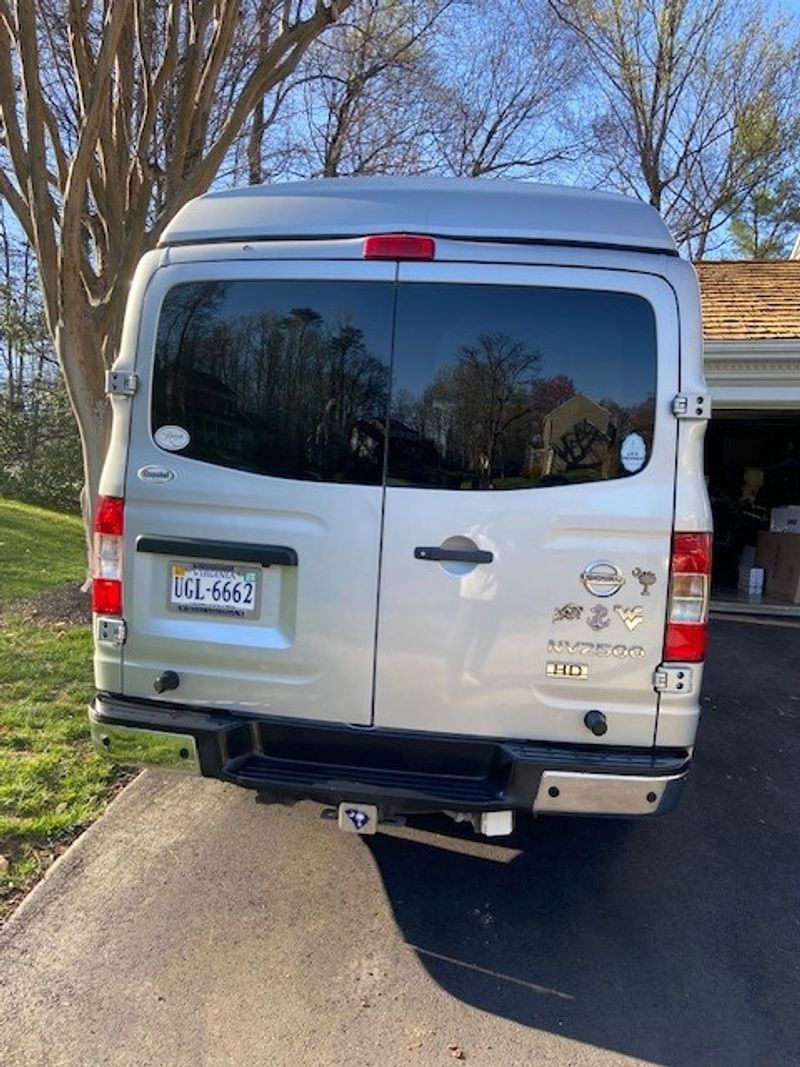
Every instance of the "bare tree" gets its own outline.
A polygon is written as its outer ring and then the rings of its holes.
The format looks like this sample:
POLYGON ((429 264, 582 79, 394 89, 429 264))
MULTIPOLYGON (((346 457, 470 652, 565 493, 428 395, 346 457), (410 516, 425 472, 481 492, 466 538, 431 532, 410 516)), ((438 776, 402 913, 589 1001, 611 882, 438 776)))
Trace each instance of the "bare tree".
POLYGON ((280 109, 280 122, 262 124, 257 113, 251 127, 248 155, 250 180, 268 173, 289 177, 341 176, 398 172, 417 173, 426 170, 433 111, 426 92, 430 79, 427 69, 442 17, 454 0, 358 0, 330 32, 313 44, 292 78, 263 104, 271 117, 280 109), (261 169, 252 166, 257 142, 261 169))
POLYGON ((271 176, 303 177, 392 173, 479 176, 559 174, 578 151, 568 100, 580 74, 571 36, 554 14, 537 0, 393 0, 359 0, 330 33, 313 44, 293 77, 293 87, 284 86, 264 104, 269 115, 280 109, 279 121, 268 125, 265 137, 254 120, 252 133, 263 145, 261 159, 268 161, 271 176))
POLYGON ((712 239, 754 190, 778 177, 797 150, 800 134, 798 43, 790 23, 779 17, 768 19, 756 0, 548 0, 551 8, 571 30, 583 56, 590 84, 584 104, 594 126, 596 157, 600 168, 594 177, 646 199, 664 215, 678 241, 698 257, 705 253, 712 239))
POLYGON ((558 167, 573 158, 577 148, 569 116, 570 99, 580 73, 571 38, 549 7, 534 0, 478 0, 457 20, 451 20, 439 36, 436 48, 436 77, 429 89, 437 117, 433 144, 437 169, 459 176, 528 176, 544 173, 558 173, 558 167))
POLYGON ((206 189, 258 101, 288 78, 310 45, 350 6, 353 0, 83 0, 0 0, 0 195, 12 209, 36 253, 47 320, 80 429, 85 473, 84 518, 91 514, 109 428, 109 412, 104 397, 104 373, 118 350, 126 292, 138 258, 156 243, 166 224, 188 200, 206 189))

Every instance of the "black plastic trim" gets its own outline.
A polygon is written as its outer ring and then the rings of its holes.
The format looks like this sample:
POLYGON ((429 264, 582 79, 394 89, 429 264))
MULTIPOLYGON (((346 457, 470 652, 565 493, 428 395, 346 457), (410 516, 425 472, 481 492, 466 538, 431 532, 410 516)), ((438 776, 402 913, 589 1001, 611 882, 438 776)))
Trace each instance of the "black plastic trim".
POLYGON ((328 804, 348 801, 376 803, 383 809, 403 812, 453 810, 482 811, 513 809, 531 811, 543 771, 552 770, 670 778, 687 772, 692 757, 683 748, 638 748, 596 744, 585 745, 487 738, 355 726, 272 717, 250 717, 218 709, 195 708, 167 702, 98 694, 89 712, 96 722, 190 734, 196 739, 202 773, 269 794, 314 798, 328 804))
POLYGON ((140 535, 136 541, 136 551, 166 555, 191 556, 205 559, 261 563, 264 567, 273 564, 288 566, 298 566, 297 552, 292 548, 284 546, 269 545, 188 538, 170 538, 148 535, 140 535))
MULTIPOLYGON (((556 247, 641 253, 679 258, 681 254, 675 249, 619 242, 526 236, 522 235, 504 236, 464 234, 424 233, 419 232, 418 236, 430 236, 437 240, 481 244, 548 246, 556 247)), ((208 245, 263 243, 268 244, 292 243, 313 245, 324 242, 363 240, 370 236, 380 235, 383 231, 377 232, 343 233, 255 234, 251 233, 229 234, 217 237, 196 237, 159 241, 158 247, 201 247, 208 245)), ((308 257, 328 260, 337 260, 334 256, 327 255, 323 257, 308 257)), ((454 262, 438 257, 434 262, 454 262)), ((377 262, 368 260, 359 259, 365 262, 377 262)))
POLYGON ((489 551, 461 549, 447 549, 435 546, 419 546, 414 549, 414 555, 415 559, 441 562, 445 561, 464 562, 478 564, 488 564, 493 562, 493 553, 489 551))

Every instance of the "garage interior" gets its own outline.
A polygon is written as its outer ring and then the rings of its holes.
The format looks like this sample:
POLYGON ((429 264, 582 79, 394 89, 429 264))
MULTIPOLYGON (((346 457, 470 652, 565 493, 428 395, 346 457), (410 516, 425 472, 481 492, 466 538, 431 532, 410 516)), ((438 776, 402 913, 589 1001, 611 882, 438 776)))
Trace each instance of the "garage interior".
POLYGON ((800 606, 759 593, 751 593, 739 588, 740 563, 756 565, 749 548, 754 553, 760 531, 770 529, 770 512, 772 508, 798 504, 800 500, 800 413, 793 411, 722 410, 714 412, 706 437, 706 468, 715 529, 712 589, 712 610, 776 614, 800 617, 800 606))

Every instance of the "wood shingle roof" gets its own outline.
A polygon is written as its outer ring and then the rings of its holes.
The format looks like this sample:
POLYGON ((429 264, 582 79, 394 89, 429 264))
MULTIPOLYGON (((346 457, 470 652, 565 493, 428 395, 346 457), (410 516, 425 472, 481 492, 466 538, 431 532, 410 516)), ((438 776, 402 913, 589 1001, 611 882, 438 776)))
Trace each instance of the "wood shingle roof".
POLYGON ((775 261, 703 261, 695 264, 700 283, 704 340, 761 340, 800 339, 800 260, 775 261))

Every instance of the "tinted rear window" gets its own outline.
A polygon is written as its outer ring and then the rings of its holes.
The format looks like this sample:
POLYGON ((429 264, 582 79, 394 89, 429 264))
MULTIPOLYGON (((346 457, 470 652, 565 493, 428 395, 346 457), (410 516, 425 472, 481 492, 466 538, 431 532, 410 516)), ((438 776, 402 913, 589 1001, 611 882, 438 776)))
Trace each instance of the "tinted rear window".
POLYGON ((159 321, 153 392, 153 429, 174 424, 189 432, 189 443, 180 453, 196 459, 258 473, 308 480, 379 484, 383 474, 383 435, 389 391, 389 362, 395 286, 389 283, 231 281, 177 285, 166 296, 159 321))
POLYGON ((653 437, 656 382, 656 334, 652 305, 638 296, 614 292, 509 286, 406 284, 399 289, 393 371, 392 416, 388 464, 389 484, 474 489, 511 489, 621 477, 643 468, 650 453, 653 437))
POLYGON ((188 432, 189 442, 181 454, 208 462, 277 477, 380 485, 385 467, 389 485, 470 490, 527 488, 624 477, 644 468, 652 448, 656 385, 656 334, 653 310, 645 299, 625 293, 513 286, 372 283, 308 281, 237 281, 178 285, 166 295, 159 322, 153 392, 153 429, 175 425, 188 432))

